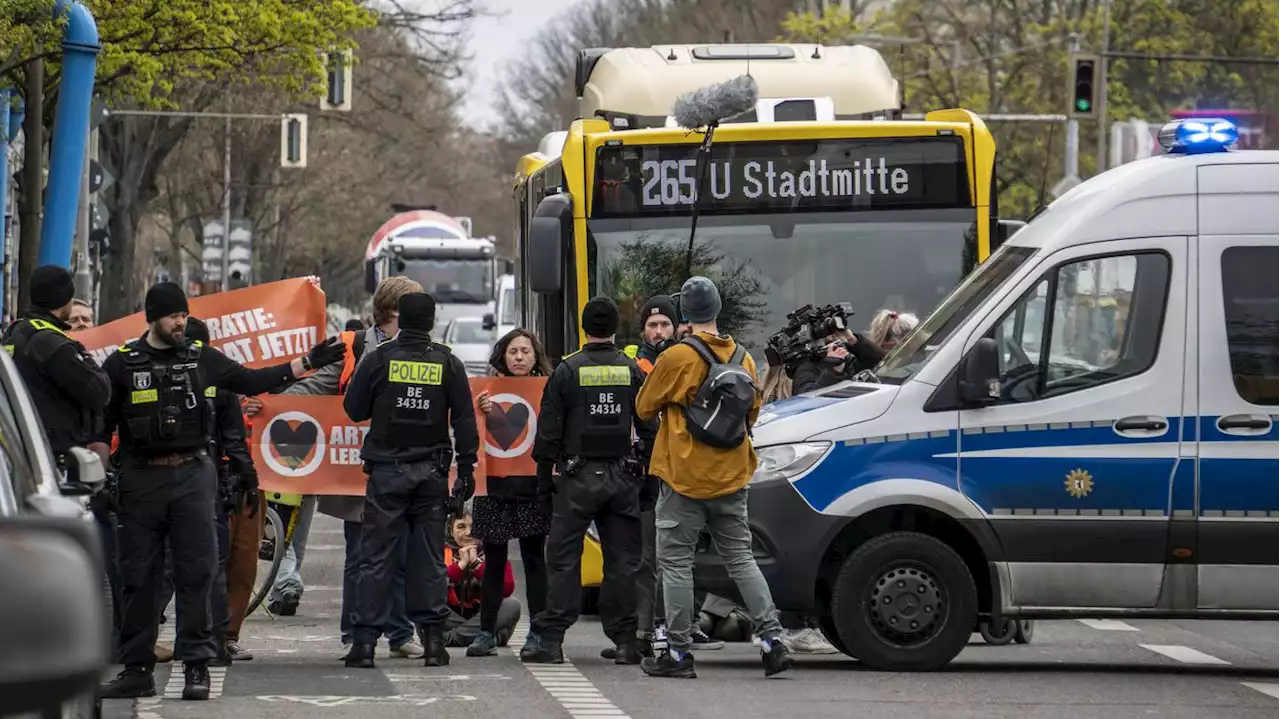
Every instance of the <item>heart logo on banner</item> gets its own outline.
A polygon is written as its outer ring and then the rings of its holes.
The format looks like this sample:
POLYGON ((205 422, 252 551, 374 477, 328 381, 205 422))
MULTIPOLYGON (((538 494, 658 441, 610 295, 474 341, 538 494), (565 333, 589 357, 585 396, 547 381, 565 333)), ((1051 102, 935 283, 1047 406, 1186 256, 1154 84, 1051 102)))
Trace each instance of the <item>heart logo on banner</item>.
POLYGON ((494 442, 504 450, 510 450, 520 439, 529 423, 530 415, 528 406, 523 404, 503 405, 495 402, 492 410, 486 417, 486 426, 487 432, 494 442))

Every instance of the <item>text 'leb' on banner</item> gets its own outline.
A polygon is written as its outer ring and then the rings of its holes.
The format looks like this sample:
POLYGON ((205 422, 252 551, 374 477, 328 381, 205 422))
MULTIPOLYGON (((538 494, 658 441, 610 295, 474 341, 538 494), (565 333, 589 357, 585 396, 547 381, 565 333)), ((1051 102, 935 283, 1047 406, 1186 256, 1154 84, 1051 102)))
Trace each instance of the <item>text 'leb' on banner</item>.
MULTIPOLYGON (((204 321, 209 327, 212 346, 234 360, 253 369, 282 363, 304 355, 324 337, 326 297, 316 282, 308 278, 297 278, 192 298, 189 302, 190 315, 204 321)), ((144 313, 136 313, 104 325, 72 334, 101 363, 118 347, 141 336, 147 327, 144 313)))
MULTIPOLYGON (((251 450, 263 491, 291 494, 364 495, 366 480, 360 453, 369 424, 352 422, 343 411, 341 396, 278 395, 261 397, 263 406, 254 420, 251 450)), ((478 496, 485 495, 485 476, 536 475, 536 467, 531 455, 544 378, 478 378, 470 380, 473 397, 487 388, 493 400, 493 408, 487 416, 477 411, 477 428, 483 442, 475 472, 478 496)))

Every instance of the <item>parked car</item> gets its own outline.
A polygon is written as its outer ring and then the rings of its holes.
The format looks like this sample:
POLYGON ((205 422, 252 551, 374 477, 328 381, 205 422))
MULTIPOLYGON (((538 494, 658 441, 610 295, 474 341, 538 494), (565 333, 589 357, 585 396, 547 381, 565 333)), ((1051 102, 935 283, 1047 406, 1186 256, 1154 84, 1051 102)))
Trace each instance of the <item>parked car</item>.
POLYGON ((36 409, 9 355, 0 351, 0 587, 0 673, 0 717, 38 717, 42 719, 89 719, 101 715, 96 689, 109 661, 109 621, 102 594, 103 561, 99 532, 86 509, 84 498, 101 488, 106 476, 97 454, 81 448, 73 449, 64 478, 54 459, 36 409))
POLYGON ((493 327, 485 328, 486 322, 479 318, 459 318, 450 321, 446 328, 442 342, 451 348, 452 353, 462 360, 469 376, 476 377, 488 375, 488 362, 495 339, 493 327))

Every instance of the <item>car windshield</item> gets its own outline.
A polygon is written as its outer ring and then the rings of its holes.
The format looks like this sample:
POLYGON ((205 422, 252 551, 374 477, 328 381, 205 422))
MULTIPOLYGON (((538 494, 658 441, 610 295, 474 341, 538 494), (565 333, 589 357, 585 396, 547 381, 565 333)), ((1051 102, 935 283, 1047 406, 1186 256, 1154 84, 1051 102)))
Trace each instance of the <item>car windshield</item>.
MULTIPOLYGON (((692 248, 691 273, 707 275, 717 282, 723 305, 718 324, 721 331, 734 336, 762 363, 767 338, 787 325, 787 314, 806 304, 852 303, 856 314, 849 320, 855 331, 867 327, 875 312, 882 308, 925 314, 961 279, 975 256, 972 228, 975 217, 974 209, 934 209, 897 211, 763 214, 700 217, 692 248)), ((690 240, 689 218, 649 218, 639 219, 594 219, 589 222, 588 258, 590 294, 611 296, 618 304, 624 317, 636 317, 643 304, 653 295, 677 292, 684 279, 690 240)), ((620 345, 640 341, 638 323, 623 322, 617 335, 620 345)))
POLYGON ((484 330, 481 322, 455 322, 450 328, 446 342, 450 344, 489 344, 494 341, 493 332, 484 330))
POLYGON ((418 282, 440 303, 486 303, 492 298, 493 288, 492 261, 483 258, 471 259, 440 259, 400 257, 394 260, 394 274, 406 276, 418 282))
POLYGON ((885 358, 875 372, 881 380, 893 383, 900 383, 919 370, 934 352, 957 328, 1022 266, 1036 251, 1032 248, 1006 245, 993 254, 987 261, 974 270, 911 335, 885 358))

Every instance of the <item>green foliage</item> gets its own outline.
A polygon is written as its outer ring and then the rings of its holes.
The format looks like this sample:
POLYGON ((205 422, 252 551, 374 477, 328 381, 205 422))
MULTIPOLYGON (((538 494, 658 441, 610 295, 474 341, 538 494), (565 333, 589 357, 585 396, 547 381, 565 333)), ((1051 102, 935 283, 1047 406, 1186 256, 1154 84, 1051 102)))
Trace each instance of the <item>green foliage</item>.
MULTIPOLYGON (((856 33, 918 39, 915 44, 878 46, 902 83, 905 104, 911 113, 959 106, 980 113, 1064 114, 1068 111, 1068 34, 1079 33, 1082 53, 1100 50, 1104 23, 1101 0, 979 0, 965 4, 948 0, 899 0, 868 18, 854 18, 845 13, 829 11, 824 17, 795 13, 782 24, 782 40, 844 44, 856 33)), ((1226 6, 1194 0, 1112 0, 1110 50, 1160 55, 1275 57, 1280 49, 1277 18, 1280 14, 1280 0, 1245 0, 1226 6)), ((1250 109, 1275 115, 1277 106, 1277 66, 1113 59, 1109 65, 1107 116, 1109 123, 1137 118, 1155 123, 1168 119, 1170 109, 1203 108, 1250 109)), ((991 123, 999 153, 998 180, 1001 216, 1022 218, 1047 197, 1047 192, 1063 175, 1064 130, 1059 124, 991 123)), ((1087 177, 1096 171, 1097 122, 1081 121, 1080 175, 1087 177)))
MULTIPOLYGON (((653 295, 677 293, 687 276, 685 272, 688 248, 684 243, 670 243, 641 235, 637 240, 623 244, 620 255, 607 268, 612 289, 611 296, 619 306, 623 320, 619 329, 619 345, 639 341, 637 318, 642 307, 653 295)), ((695 243, 689 274, 706 276, 714 281, 721 294, 722 307, 717 324, 722 333, 741 334, 761 322, 765 304, 759 297, 764 293, 763 285, 744 265, 728 262, 710 243, 695 243)))
MULTIPOLYGON (((185 82, 263 83, 296 96, 320 92, 324 70, 322 52, 352 47, 351 32, 371 26, 377 18, 363 0, 84 0, 96 19, 102 46, 97 65, 97 91, 113 101, 149 106, 172 104, 169 100, 178 83, 185 82)), ((52 17, 53 0, 0 0, 0 46, 6 53, 0 57, 0 75, 10 74, 34 56, 58 56, 61 39, 60 20, 52 17)))

